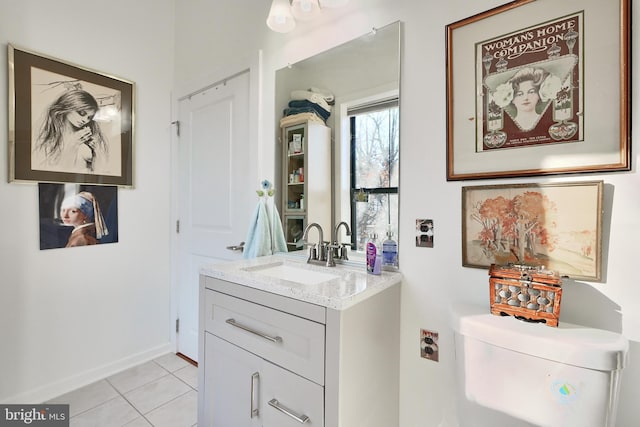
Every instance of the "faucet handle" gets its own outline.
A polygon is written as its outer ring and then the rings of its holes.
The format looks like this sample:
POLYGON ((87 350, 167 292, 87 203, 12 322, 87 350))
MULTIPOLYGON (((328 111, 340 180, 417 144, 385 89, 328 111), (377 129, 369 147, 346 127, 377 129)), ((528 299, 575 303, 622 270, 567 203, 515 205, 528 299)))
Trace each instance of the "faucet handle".
POLYGON ((329 267, 335 267, 335 262, 334 257, 335 255, 334 250, 336 250, 340 248, 340 246, 336 242, 332 243, 326 242, 326 245, 325 245, 327 253, 326 262, 326 266, 329 267))
POLYGON ((327 259, 327 255, 330 250, 330 242, 326 241, 323 241, 318 243, 318 250, 319 248, 318 259, 321 261, 326 261, 327 259))
POLYGON ((339 245, 340 256, 339 259, 344 260, 348 260, 348 248, 351 247, 351 243, 343 243, 339 245))
POLYGON ((305 243, 304 246, 309 248, 309 253, 308 257, 307 262, 309 262, 313 260, 318 260, 317 248, 317 244, 311 243, 305 243))

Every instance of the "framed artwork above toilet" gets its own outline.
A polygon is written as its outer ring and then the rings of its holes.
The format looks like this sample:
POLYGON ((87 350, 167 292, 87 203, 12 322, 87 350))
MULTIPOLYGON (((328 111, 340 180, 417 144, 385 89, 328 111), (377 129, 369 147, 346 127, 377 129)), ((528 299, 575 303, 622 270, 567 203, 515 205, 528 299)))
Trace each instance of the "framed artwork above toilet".
POLYGON ((471 186, 462 187, 462 265, 468 267, 487 268, 492 264, 505 265, 511 263, 545 267, 569 278, 596 281, 602 281, 602 241, 603 181, 583 181, 562 183, 471 186))

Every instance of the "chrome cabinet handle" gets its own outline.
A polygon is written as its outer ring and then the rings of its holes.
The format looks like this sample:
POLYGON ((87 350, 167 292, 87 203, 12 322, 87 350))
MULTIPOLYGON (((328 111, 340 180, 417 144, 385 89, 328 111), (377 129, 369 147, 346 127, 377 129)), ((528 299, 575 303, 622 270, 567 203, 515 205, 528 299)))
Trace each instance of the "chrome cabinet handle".
POLYGON ((257 392, 259 385, 258 380, 259 382, 259 374, 260 373, 256 372, 251 375, 250 399, 250 418, 252 418, 259 415, 259 409, 255 403, 257 400, 257 392))
POLYGON ((309 421, 309 417, 305 415, 299 415, 294 412, 290 409, 281 404, 280 404, 278 400, 274 398, 269 401, 268 404, 276 409, 281 412, 294 419, 300 423, 303 424, 309 421))
POLYGON ((230 318, 225 321, 226 323, 256 335, 260 337, 275 343, 279 343, 282 342, 282 337, 278 336, 273 337, 262 333, 253 329, 236 322, 234 318, 230 318))

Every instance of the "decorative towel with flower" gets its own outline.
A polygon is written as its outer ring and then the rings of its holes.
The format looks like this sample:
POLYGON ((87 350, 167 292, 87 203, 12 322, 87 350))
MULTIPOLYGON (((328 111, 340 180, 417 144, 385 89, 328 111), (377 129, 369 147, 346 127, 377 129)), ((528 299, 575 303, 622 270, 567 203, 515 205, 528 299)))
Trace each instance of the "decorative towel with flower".
POLYGON ((530 322, 543 323, 549 326, 557 327, 559 318, 562 292, 562 281, 558 273, 539 266, 530 266, 518 264, 510 264, 503 266, 492 264, 489 270, 490 303, 491 313, 495 315, 508 316, 513 316, 521 320, 530 322))

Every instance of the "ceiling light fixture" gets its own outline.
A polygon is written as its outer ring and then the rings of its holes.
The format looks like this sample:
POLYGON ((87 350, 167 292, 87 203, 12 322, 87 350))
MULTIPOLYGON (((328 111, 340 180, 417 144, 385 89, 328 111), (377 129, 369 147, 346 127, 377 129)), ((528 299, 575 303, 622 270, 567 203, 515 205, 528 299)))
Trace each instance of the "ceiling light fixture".
POLYGON ((302 21, 307 21, 312 19, 316 17, 320 12, 320 8, 318 0, 293 0, 291 6, 291 11, 294 17, 302 21))
POLYGON ((286 33, 291 31, 296 27, 296 22, 291 12, 291 8, 288 0, 273 0, 266 23, 269 28, 275 32, 286 33))
POLYGON ((290 4, 290 0, 272 0, 272 4, 266 21, 267 25, 271 30, 282 33, 287 33, 296 28, 296 19, 302 21, 308 21, 318 16, 323 8, 335 8, 345 6, 349 0, 293 0, 290 4))

